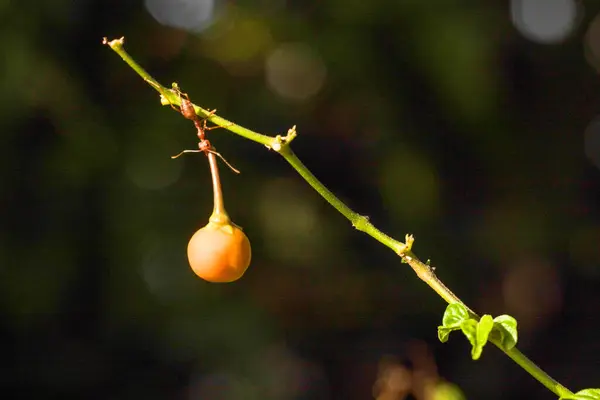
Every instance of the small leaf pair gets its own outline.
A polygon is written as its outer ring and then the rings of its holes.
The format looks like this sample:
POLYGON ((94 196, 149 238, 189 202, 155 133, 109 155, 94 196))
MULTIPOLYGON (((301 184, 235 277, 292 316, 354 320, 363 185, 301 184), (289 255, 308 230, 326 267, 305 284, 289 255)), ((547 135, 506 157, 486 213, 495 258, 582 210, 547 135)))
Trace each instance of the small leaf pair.
POLYGON ((489 315, 485 315, 479 320, 471 316, 464 304, 454 303, 448 306, 443 317, 443 325, 438 327, 438 337, 441 342, 446 342, 451 332, 460 329, 472 345, 471 353, 473 360, 479 359, 482 353, 483 348, 490 337, 497 339, 501 347, 507 351, 513 348, 516 344, 518 339, 517 328, 517 321, 512 317, 507 315, 503 315, 493 318, 489 315))

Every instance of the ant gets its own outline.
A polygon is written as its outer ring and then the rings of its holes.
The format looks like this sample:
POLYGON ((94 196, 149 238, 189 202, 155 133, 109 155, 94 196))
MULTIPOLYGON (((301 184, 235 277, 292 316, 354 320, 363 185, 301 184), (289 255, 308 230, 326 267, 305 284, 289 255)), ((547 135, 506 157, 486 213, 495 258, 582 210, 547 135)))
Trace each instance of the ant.
POLYGON ((174 85, 173 90, 177 92, 180 100, 180 106, 178 110, 173 104, 169 103, 174 110, 182 114, 185 118, 193 121, 197 131, 197 135, 199 139, 198 150, 184 150, 178 154, 170 158, 175 159, 185 153, 195 153, 202 152, 206 154, 211 153, 217 156, 234 172, 238 174, 241 172, 235 168, 219 153, 216 150, 205 136, 206 131, 220 128, 220 126, 207 127, 207 119, 214 115, 216 111, 216 108, 209 112, 207 116, 201 119, 196 113, 187 93, 181 92, 179 88, 174 85))

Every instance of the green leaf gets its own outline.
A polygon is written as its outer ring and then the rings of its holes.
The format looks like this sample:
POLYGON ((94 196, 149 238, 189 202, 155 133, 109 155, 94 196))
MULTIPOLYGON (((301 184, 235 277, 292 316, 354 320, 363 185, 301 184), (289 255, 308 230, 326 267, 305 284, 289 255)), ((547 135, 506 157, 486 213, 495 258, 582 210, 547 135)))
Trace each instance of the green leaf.
POLYGON ((465 306, 459 303, 454 303, 447 306, 443 317, 442 326, 438 326, 438 338, 443 344, 449 339, 449 335, 452 331, 461 329, 461 326, 464 321, 469 319, 469 314, 465 306))
POLYGON ((459 303, 455 303, 448 305, 444 314, 442 323, 444 327, 449 328, 459 328, 463 321, 469 319, 469 314, 465 306, 459 303))
POLYGON ((517 325, 516 319, 508 315, 502 315, 495 318, 494 319, 495 326, 493 327, 500 333, 500 337, 501 345, 504 350, 509 350, 513 348, 516 344, 518 340, 517 325))
POLYGON ((444 326, 438 326, 438 338, 440 341, 440 342, 444 343, 448 341, 449 335, 455 329, 443 327, 444 326))
POLYGON ((578 392, 572 395, 562 396, 561 396, 559 400, 600 400, 600 389, 596 388, 592 389, 585 389, 578 392))
POLYGON ((474 361, 480 358, 483 348, 488 341, 488 337, 494 326, 494 322, 491 315, 485 314, 481 319, 476 325, 475 336, 475 343, 472 348, 472 357, 474 361))
POLYGON ((460 328, 471 344, 473 346, 477 345, 476 344, 476 339, 477 321, 473 319, 468 319, 462 323, 460 328))

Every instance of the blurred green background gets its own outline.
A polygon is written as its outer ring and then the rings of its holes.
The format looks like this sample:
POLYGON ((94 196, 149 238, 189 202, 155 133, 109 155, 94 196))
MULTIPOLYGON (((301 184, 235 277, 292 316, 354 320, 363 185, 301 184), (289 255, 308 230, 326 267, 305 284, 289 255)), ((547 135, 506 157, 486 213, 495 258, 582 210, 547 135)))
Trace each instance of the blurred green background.
POLYGON ((481 313, 514 315, 520 323, 520 348, 551 375, 572 390, 600 386, 599 301, 600 264, 600 3, 574 0, 451 1, 267 0, 258 1, 166 0, 131 1, 55 0, 34 3, 0 1, 3 65, 0 116, 0 228, 1 386, 9 398, 164 399, 405 399, 428 399, 423 388, 441 378, 458 385, 469 399, 556 398, 491 345, 478 362, 471 361, 467 341, 458 335, 442 346, 435 333, 446 305, 390 251, 356 230, 309 187, 277 154, 224 130, 211 131, 210 140, 242 174, 221 167, 226 206, 233 220, 244 228, 253 245, 253 262, 243 279, 232 284, 209 284, 195 277, 186 261, 187 240, 208 220, 213 204, 206 159, 198 154, 171 160, 170 156, 197 145, 193 124, 159 103, 158 95, 101 41, 125 36, 127 51, 165 86, 176 81, 194 102, 244 126, 274 136, 297 124, 299 135, 292 147, 305 164, 351 207, 398 240, 414 233, 416 255, 432 261, 440 278, 468 304, 481 313))

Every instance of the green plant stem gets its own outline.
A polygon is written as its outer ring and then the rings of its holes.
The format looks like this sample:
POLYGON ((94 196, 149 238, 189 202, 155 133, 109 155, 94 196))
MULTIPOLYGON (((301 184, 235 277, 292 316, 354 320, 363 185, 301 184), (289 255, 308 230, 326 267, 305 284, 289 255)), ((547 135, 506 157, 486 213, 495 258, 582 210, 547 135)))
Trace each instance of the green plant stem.
POLYGON ((548 389, 560 397, 574 394, 572 392, 550 376, 527 357, 519 350, 515 347, 507 351, 504 350, 499 342, 495 340, 491 340, 494 345, 495 345, 504 352, 516 363, 548 389))
POLYGON ((375 228, 369 221, 368 217, 359 214, 353 211, 320 182, 301 161, 292 150, 290 146, 285 146, 279 152, 284 158, 307 182, 311 186, 331 205, 350 221, 354 227, 358 230, 366 233, 373 237, 381 243, 393 250, 394 252, 399 253, 405 248, 404 244, 392 238, 375 228))
MULTIPOLYGON (((268 148, 279 153, 298 173, 313 188, 331 205, 352 223, 353 227, 369 235, 399 255, 403 262, 411 266, 419 278, 429 285, 437 294, 450 304, 459 303, 465 306, 472 316, 478 319, 478 315, 469 308, 449 289, 437 278, 432 267, 428 264, 421 262, 412 251, 413 237, 407 234, 405 243, 395 240, 378 229, 370 222, 368 218, 353 211, 316 178, 294 153, 289 144, 296 136, 295 127, 291 128, 285 138, 279 135, 275 137, 261 134, 235 124, 204 109, 194 105, 194 109, 199 116, 204 117, 208 116, 208 120, 226 129, 243 137, 264 145, 268 148)), ((556 395, 561 396, 572 394, 569 390, 560 384, 519 351, 516 347, 508 351, 503 349, 499 341, 491 340, 495 345, 526 371, 556 395)), ((105 38, 103 43, 108 45, 136 72, 162 95, 163 99, 162 104, 169 104, 180 105, 180 100, 176 90, 168 89, 161 85, 130 57, 123 47, 124 38, 109 41, 105 38)))

